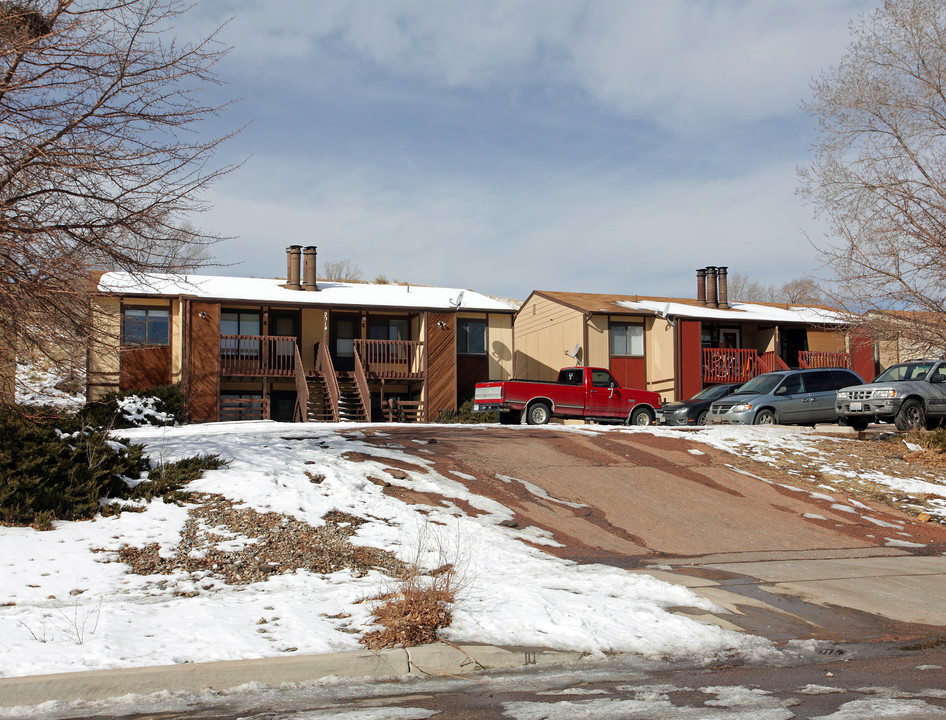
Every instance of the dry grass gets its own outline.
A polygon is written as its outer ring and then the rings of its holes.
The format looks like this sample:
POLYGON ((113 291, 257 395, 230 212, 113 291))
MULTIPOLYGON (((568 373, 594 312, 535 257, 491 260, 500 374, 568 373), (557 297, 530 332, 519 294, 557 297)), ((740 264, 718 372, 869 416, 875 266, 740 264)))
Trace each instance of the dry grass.
POLYGON ((401 645, 407 647, 425 644, 439 640, 438 631, 449 626, 452 620, 452 609, 459 587, 456 570, 453 565, 446 565, 429 573, 424 573, 415 564, 394 590, 371 599, 375 604, 371 615, 382 628, 364 634, 361 642, 374 650, 401 645))

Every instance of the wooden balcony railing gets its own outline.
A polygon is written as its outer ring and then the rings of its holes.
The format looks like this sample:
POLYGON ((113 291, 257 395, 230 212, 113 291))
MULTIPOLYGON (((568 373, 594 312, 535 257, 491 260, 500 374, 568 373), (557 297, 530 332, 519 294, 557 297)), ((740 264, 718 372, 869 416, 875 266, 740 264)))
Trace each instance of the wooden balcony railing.
POLYGON ((219 400, 219 421, 260 420, 270 420, 270 398, 242 398, 221 396, 219 400))
POLYGON ((783 360, 774 352, 767 352, 760 355, 753 349, 703 348, 703 383, 726 383, 745 382, 760 374, 773 371, 789 369, 783 360))
POLYGON ((368 379, 424 379, 424 343, 420 341, 406 341, 366 340, 356 339, 354 343, 356 351, 361 360, 363 369, 368 379))
POLYGON ((851 369, 850 353, 841 352, 803 351, 799 353, 799 366, 802 368, 817 368, 838 367, 851 369))
POLYGON ((233 335, 221 335, 220 345, 221 375, 230 376, 252 376, 256 377, 273 376, 289 377, 294 376, 296 337, 283 336, 233 335))
POLYGON ((336 373, 334 369, 328 344, 327 342, 320 342, 316 344, 316 366, 315 371, 323 379, 328 396, 333 422, 339 422, 340 418, 339 410, 340 390, 336 373))
POLYGON ((756 374, 760 374, 780 370, 790 370, 789 366, 773 351, 769 351, 760 355, 756 374))
POLYGON ((726 383, 745 382, 758 374, 757 367, 759 357, 756 351, 752 349, 703 348, 703 383, 726 383))

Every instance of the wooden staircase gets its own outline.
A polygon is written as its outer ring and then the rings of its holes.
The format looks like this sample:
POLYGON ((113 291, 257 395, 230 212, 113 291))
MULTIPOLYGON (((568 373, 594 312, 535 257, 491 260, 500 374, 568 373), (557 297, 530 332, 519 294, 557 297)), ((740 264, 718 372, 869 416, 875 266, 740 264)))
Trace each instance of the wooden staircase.
POLYGON ((347 374, 340 373, 338 377, 339 397, 338 412, 340 422, 367 422, 371 419, 366 416, 359 388, 355 378, 347 374))
POLYGON ((320 376, 315 376, 307 379, 307 386, 309 391, 307 409, 307 421, 312 422, 334 422, 334 414, 332 410, 331 403, 324 379, 320 376))

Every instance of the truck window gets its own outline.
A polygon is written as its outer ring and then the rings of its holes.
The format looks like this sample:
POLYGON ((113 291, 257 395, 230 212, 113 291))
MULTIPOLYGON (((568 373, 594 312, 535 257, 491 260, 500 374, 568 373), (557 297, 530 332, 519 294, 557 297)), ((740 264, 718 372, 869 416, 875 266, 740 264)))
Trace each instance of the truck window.
POLYGON ((602 387, 607 388, 617 384, 609 373, 603 370, 592 370, 592 385, 595 387, 602 387))
POLYGON ((579 385, 583 384, 583 372, 579 369, 564 369, 560 371, 558 381, 560 384, 579 385))

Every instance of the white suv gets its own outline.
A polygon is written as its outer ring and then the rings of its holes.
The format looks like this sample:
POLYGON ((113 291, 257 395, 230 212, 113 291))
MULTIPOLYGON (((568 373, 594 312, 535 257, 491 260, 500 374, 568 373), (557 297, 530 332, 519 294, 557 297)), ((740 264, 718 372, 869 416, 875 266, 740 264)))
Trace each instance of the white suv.
POLYGON ((900 431, 924 428, 939 422, 946 416, 946 361, 935 359, 923 359, 897 364, 888 368, 868 384, 843 388, 837 393, 837 411, 840 422, 859 430, 865 429, 870 422, 893 422, 900 431))

